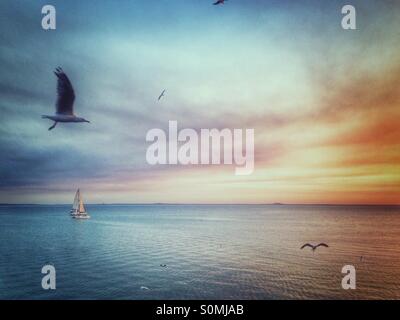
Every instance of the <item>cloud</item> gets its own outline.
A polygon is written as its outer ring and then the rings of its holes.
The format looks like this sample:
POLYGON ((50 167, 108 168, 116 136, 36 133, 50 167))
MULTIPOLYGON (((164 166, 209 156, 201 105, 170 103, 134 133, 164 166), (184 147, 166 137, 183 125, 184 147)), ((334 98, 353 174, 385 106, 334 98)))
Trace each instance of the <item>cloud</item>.
POLYGON ((395 180, 397 170, 399 131, 397 125, 399 98, 400 64, 396 56, 399 48, 397 40, 398 21, 392 1, 365 1, 360 7, 360 16, 372 22, 366 27, 360 18, 360 28, 354 33, 347 33, 340 29, 338 8, 341 0, 322 5, 320 1, 309 1, 307 5, 286 1, 254 1, 250 4, 235 2, 221 10, 199 2, 170 1, 105 3, 93 10, 94 3, 77 1, 54 1, 59 15, 56 32, 44 32, 40 27, 40 3, 15 2, 0 4, 0 9, 5 18, 0 21, 1 32, 0 117, 0 201, 69 202, 74 187, 84 186, 93 201, 123 202, 230 202, 319 202, 362 201, 391 201, 398 190, 395 180), (167 129, 168 120, 177 120, 179 128, 254 128, 256 135, 256 173, 246 179, 233 176, 232 167, 208 167, 150 166, 145 162, 146 132, 152 128, 167 129), (49 122, 39 116, 54 112, 56 82, 52 71, 58 65, 62 66, 72 80, 76 93, 76 113, 90 119, 92 124, 59 124, 53 132, 47 132, 49 122), (166 88, 166 98, 157 103, 157 95, 166 88))

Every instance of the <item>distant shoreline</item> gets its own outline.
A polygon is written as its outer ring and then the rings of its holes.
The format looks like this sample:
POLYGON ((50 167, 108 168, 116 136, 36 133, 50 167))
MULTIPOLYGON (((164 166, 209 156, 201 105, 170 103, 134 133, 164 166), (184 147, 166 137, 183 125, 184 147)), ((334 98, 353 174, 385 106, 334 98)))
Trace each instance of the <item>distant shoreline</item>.
MULTIPOLYGON (((369 206, 378 207, 376 206, 385 207, 395 207, 400 206, 400 204, 322 204, 296 204, 274 203, 258 203, 244 204, 214 203, 205 203, 201 204, 197 203, 88 203, 85 205, 92 206, 349 206, 369 206)), ((0 203, 0 207, 3 206, 72 206, 69 203, 65 204, 36 204, 22 203, 18 204, 12 203, 0 203)))

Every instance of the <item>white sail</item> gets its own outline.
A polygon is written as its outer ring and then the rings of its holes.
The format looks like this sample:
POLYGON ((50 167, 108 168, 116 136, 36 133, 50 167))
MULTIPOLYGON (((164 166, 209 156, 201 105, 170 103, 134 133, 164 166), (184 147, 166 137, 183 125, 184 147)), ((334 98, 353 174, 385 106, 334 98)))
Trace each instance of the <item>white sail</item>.
POLYGON ((79 188, 75 196, 73 207, 71 211, 71 214, 73 218, 78 219, 89 219, 90 217, 87 213, 85 208, 81 194, 79 188))
POLYGON ((78 209, 79 203, 80 194, 80 190, 78 189, 75 195, 74 201, 73 203, 72 210, 76 211, 78 209))
POLYGON ((86 213, 85 207, 84 206, 83 201, 81 197, 79 197, 79 210, 78 210, 80 214, 85 213, 86 213))

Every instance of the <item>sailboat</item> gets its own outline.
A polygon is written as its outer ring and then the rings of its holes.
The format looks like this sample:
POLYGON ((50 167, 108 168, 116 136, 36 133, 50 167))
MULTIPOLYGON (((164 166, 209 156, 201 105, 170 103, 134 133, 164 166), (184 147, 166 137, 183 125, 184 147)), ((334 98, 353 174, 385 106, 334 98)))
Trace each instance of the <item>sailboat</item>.
POLYGON ((90 217, 87 213, 85 208, 84 205, 83 200, 80 193, 80 190, 78 189, 75 195, 74 201, 71 211, 70 209, 70 214, 73 218, 78 219, 89 219, 90 217))

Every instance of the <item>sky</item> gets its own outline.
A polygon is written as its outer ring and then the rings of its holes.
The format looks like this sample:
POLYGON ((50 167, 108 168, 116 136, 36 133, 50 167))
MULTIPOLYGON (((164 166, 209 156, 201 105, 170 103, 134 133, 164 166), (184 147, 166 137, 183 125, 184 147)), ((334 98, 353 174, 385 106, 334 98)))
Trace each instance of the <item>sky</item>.
POLYGON ((76 188, 81 188, 85 201, 91 203, 213 203, 372 204, 400 204, 400 57, 398 53, 400 48, 400 2, 393 0, 300 1, 280 0, 249 1, 231 0, 218 7, 205 0, 105 1, 35 1, 7 0, 0 2, 0 203, 72 203, 76 188), (167 129, 169 120, 176 120, 180 128, 255 129, 255 169, 251 175, 240 176, 234 175, 234 165, 193 166, 173 165, 149 165, 146 161, 146 133, 153 128, 167 129), (52 123, 40 115, 55 113, 56 79, 52 71, 60 65, 70 78, 76 93, 75 114, 90 120, 90 124, 59 124, 52 132, 47 130, 52 123), (45 31, 41 27, 41 7, 47 4, 53 4, 57 11, 57 29, 45 31), (357 30, 343 30, 341 9, 344 4, 353 4, 357 11, 357 30), (164 88, 167 93, 159 103, 156 98, 164 88))

